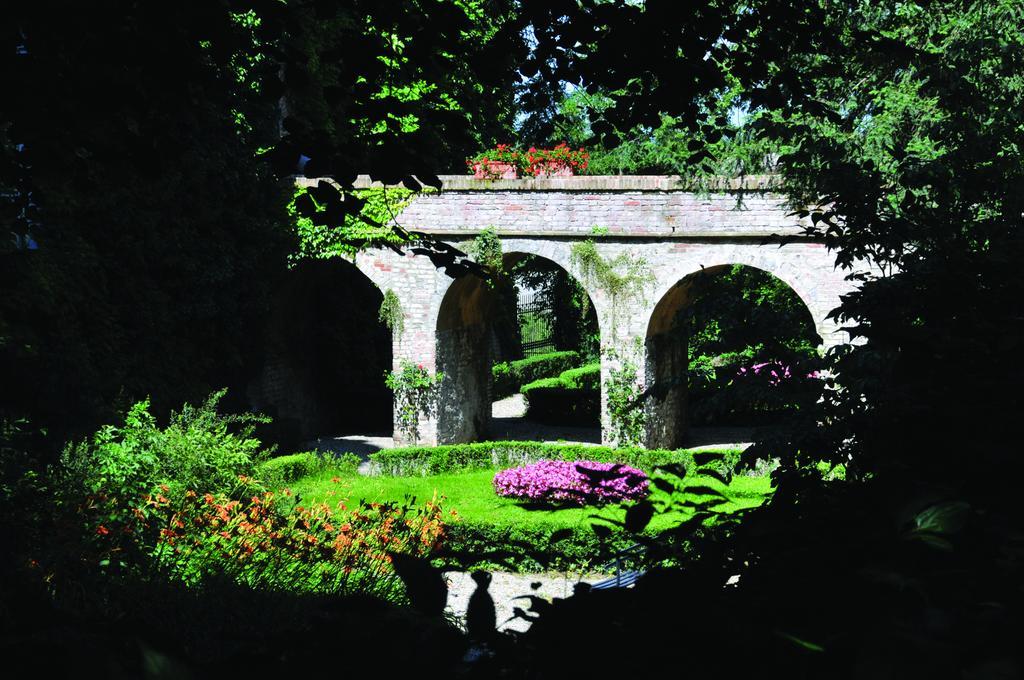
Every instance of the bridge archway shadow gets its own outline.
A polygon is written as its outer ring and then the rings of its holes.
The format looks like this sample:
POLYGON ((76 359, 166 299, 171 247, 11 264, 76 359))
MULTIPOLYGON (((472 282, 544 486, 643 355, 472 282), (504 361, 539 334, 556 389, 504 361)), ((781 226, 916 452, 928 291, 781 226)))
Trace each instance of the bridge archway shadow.
POLYGON ((392 366, 392 334, 377 316, 383 295, 372 282, 350 262, 336 259, 301 262, 288 272, 283 286, 278 290, 268 315, 264 362, 260 377, 250 389, 250 397, 255 407, 273 417, 273 439, 284 449, 301 447, 311 440, 324 437, 328 440, 354 434, 379 438, 390 437, 392 430, 392 396, 384 383, 384 375, 392 366))

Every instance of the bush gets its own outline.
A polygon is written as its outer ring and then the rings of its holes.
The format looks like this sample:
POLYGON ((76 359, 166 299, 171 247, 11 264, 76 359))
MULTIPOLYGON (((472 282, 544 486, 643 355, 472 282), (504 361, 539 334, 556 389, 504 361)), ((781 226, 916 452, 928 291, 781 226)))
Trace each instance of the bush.
POLYGON ((167 428, 160 429, 149 409, 149 400, 138 402, 129 409, 122 426, 109 425, 102 428, 88 441, 70 445, 64 451, 61 460, 65 486, 89 494, 102 494, 109 499, 135 499, 155 491, 162 485, 167 487, 165 493, 176 498, 187 489, 206 492, 229 492, 239 484, 239 477, 251 475, 258 460, 266 455, 259 440, 252 436, 255 424, 269 422, 269 418, 254 415, 224 416, 217 413, 217 405, 227 391, 221 390, 213 394, 199 408, 186 404, 180 413, 172 413, 167 428))
POLYGON ((550 378, 558 376, 563 372, 577 365, 582 359, 577 351, 558 351, 533 356, 512 362, 505 362, 497 364, 492 367, 492 374, 494 381, 494 399, 501 399, 520 392, 522 386, 542 378, 550 378))
POLYGON ((586 460, 626 464, 649 472, 661 465, 682 464, 688 467, 696 467, 695 456, 700 458, 703 465, 708 458, 718 458, 718 468, 722 473, 730 470, 739 462, 741 451, 737 449, 695 452, 683 449, 677 450, 631 448, 616 448, 578 444, 543 443, 532 441, 500 441, 449 445, 434 447, 410 447, 381 450, 370 455, 373 473, 394 476, 416 476, 454 473, 471 470, 496 469, 508 468, 544 460, 586 460))
POLYGON ((605 463, 590 461, 543 460, 529 465, 503 470, 496 474, 492 483, 498 496, 530 501, 547 502, 560 502, 577 505, 599 505, 607 503, 642 499, 650 494, 648 477, 643 471, 618 463, 605 463))
POLYGON ((327 468, 342 474, 355 474, 362 459, 354 454, 346 453, 336 456, 318 451, 312 451, 281 456, 265 461, 256 466, 255 476, 269 488, 278 488, 327 468))
POLYGON ((459 521, 446 526, 443 544, 436 560, 437 565, 452 569, 488 568, 529 573, 570 570, 595 571, 612 560, 615 555, 634 544, 637 539, 622 532, 614 532, 606 538, 601 538, 589 527, 562 528, 541 526, 496 525, 488 523, 459 521))
POLYGON ((585 366, 564 371, 556 378, 541 379, 523 386, 521 391, 527 397, 527 417, 543 422, 585 424, 595 424, 599 423, 600 391, 600 363, 593 363, 585 366))
POLYGON ((601 372, 601 366, 599 362, 595 362, 581 367, 567 370, 561 373, 559 377, 562 384, 566 387, 575 389, 594 390, 600 390, 601 372))
POLYGON ((370 593, 388 600, 398 599, 402 590, 391 565, 391 555, 398 553, 424 557, 438 548, 443 531, 440 505, 434 501, 417 508, 410 503, 361 504, 356 510, 332 509, 325 502, 306 507, 298 504, 296 499, 267 492, 239 501, 220 495, 187 493, 178 504, 160 498, 146 502, 155 508, 149 519, 162 528, 151 556, 160 572, 191 585, 199 585, 208 578, 227 578, 240 585, 283 592, 370 593))

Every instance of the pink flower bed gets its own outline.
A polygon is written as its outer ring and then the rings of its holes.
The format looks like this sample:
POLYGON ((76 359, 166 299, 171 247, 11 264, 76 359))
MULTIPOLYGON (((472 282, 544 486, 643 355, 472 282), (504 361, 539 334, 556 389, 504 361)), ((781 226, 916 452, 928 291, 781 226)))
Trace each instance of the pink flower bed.
POLYGON ((548 502, 555 501, 581 505, 637 500, 645 497, 650 493, 648 477, 643 471, 623 464, 588 461, 561 461, 545 460, 525 466, 500 471, 494 476, 493 484, 497 495, 516 499, 548 502))

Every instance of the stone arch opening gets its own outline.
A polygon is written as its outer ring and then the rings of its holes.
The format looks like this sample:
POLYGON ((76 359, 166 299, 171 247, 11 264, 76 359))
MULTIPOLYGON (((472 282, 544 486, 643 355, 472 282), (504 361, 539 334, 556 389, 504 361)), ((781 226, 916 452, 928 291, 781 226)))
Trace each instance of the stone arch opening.
POLYGON ((260 378, 252 391, 254 405, 274 418, 276 437, 282 446, 295 446, 317 437, 351 434, 392 434, 392 395, 385 385, 383 375, 392 368, 392 333, 377 317, 383 294, 353 263, 339 259, 303 261, 287 272, 283 284, 276 292, 269 314, 264 364, 260 378))
POLYGON ((503 256, 506 292, 499 296, 499 317, 515 325, 518 354, 495 357, 506 362, 495 376, 493 413, 496 436, 511 439, 534 438, 600 442, 601 379, 600 374, 600 326, 593 301, 578 280, 558 262, 536 253, 513 250, 503 256))
POLYGON ((821 341, 810 307, 791 285, 766 270, 742 264, 724 264, 706 268, 683 277, 660 298, 651 315, 646 334, 647 443, 649 447, 672 448, 686 445, 690 425, 742 427, 762 426, 783 420, 808 399, 817 397, 818 382, 813 379, 819 366, 821 341))
POLYGON ((491 418, 491 374, 492 352, 491 331, 496 309, 496 293, 487 282, 473 275, 465 275, 453 282, 448 288, 440 305, 436 328, 436 370, 444 375, 440 385, 437 406, 437 439, 439 444, 466 442, 484 438, 489 434, 491 418))
MULTIPOLYGON (((540 313, 548 316, 541 322, 548 334, 528 334, 521 339, 524 345, 523 354, 530 354, 532 348, 539 352, 554 350, 575 350, 596 361, 598 357, 600 346, 600 326, 593 301, 579 280, 562 265, 544 256, 522 252, 514 251, 504 255, 504 266, 514 289, 520 311, 525 307, 524 300, 535 300, 540 313), (535 349, 528 346, 531 342, 539 344, 535 349)), ((520 319, 518 324, 523 325, 524 321, 520 319)))
POLYGON ((600 441, 600 406, 599 329, 593 302, 568 272, 558 264, 542 256, 516 251, 503 255, 504 274, 489 282, 467 274, 451 283, 440 302, 436 326, 436 370, 443 374, 437 401, 437 442, 452 443, 494 438, 538 438, 600 441), (586 322, 564 317, 553 322, 557 335, 547 352, 577 350, 574 356, 544 363, 546 372, 523 371, 522 380, 530 383, 536 378, 560 378, 564 371, 577 370, 565 379, 573 381, 563 394, 556 390, 536 394, 528 422, 522 410, 516 413, 498 410, 496 422, 494 400, 517 395, 524 382, 518 380, 510 392, 505 380, 500 380, 496 391, 493 367, 498 361, 508 364, 524 358, 519 302, 523 286, 543 287, 544 297, 560 296, 559 305, 573 303, 566 291, 574 291, 586 301, 575 314, 586 322), (580 352, 579 336, 591 329, 593 352, 580 352), (593 365, 587 370, 583 370, 589 357, 593 365))

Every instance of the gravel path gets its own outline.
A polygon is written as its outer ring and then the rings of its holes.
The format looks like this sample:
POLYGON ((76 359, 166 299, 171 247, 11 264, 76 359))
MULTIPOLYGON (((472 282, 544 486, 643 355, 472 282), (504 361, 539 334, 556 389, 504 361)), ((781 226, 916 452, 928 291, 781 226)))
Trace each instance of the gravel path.
POLYGON ((360 474, 366 475, 370 473, 369 455, 380 450, 394 447, 393 437, 385 435, 344 435, 346 436, 322 437, 308 444, 309 448, 338 455, 342 453, 354 453, 363 460, 358 469, 360 474))
MULTIPOLYGON (((592 583, 605 578, 599 575, 571 573, 522 574, 514 573, 492 572, 492 580, 488 590, 495 604, 496 618, 499 630, 513 630, 525 633, 532 622, 519 618, 514 618, 514 608, 529 610, 529 600, 515 598, 524 595, 533 595, 549 600, 571 596, 576 583, 583 581, 592 583)), ((449 590, 447 610, 463 622, 470 597, 477 587, 468 572, 445 572, 449 585, 449 590)))
MULTIPOLYGON (((601 443, 600 429, 595 427, 559 426, 534 422, 524 417, 526 408, 523 395, 517 394, 492 404, 492 440, 508 440, 577 443, 597 445, 601 443)), ((394 447, 394 439, 390 436, 373 434, 369 435, 350 435, 322 437, 307 444, 309 448, 338 454, 346 452, 357 454, 363 461, 359 468, 361 474, 370 474, 369 455, 379 450, 394 447)), ((693 427, 688 432, 686 446, 692 448, 738 447, 745 448, 768 428, 746 427, 693 427)))
POLYGON ((561 425, 549 425, 525 419, 526 408, 525 397, 521 394, 516 394, 504 399, 492 403, 492 440, 505 440, 601 444, 600 428, 596 427, 584 427, 561 425))

